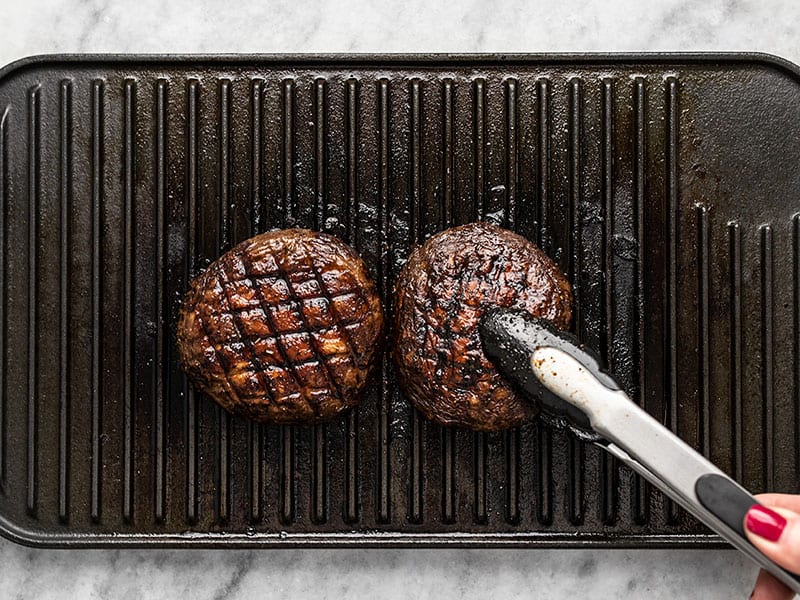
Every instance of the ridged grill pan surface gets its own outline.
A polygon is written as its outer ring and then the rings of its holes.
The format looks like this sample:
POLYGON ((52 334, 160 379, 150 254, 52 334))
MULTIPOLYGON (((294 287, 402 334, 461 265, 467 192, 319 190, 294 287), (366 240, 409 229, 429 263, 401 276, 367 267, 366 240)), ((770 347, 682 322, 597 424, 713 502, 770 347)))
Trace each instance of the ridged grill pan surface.
POLYGON ((795 66, 765 56, 408 56, 47 57, 24 60, 0 72, 0 524, 3 534, 22 543, 47 546, 603 545, 608 546, 710 545, 720 541, 663 496, 596 449, 534 423, 501 435, 442 429, 416 416, 398 390, 388 345, 360 408, 322 427, 263 427, 230 417, 192 389, 177 365, 174 323, 188 280, 236 242, 273 227, 307 227, 333 233, 356 247, 376 280, 391 322, 391 285, 414 244, 449 226, 484 218, 515 230, 540 244, 571 279, 576 294, 574 331, 604 356, 635 400, 750 489, 798 492, 800 401, 800 86, 795 66))

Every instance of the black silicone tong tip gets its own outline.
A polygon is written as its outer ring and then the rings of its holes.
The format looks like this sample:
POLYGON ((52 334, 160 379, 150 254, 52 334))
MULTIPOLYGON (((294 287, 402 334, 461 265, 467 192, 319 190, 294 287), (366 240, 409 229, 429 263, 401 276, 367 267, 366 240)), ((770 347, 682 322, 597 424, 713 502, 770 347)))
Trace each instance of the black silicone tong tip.
POLYGON ((527 312, 516 309, 498 308, 490 311, 482 318, 479 328, 485 354, 508 381, 523 395, 537 404, 541 410, 540 417, 551 426, 561 429, 568 428, 580 438, 589 441, 599 441, 599 437, 592 429, 588 418, 584 413, 545 388, 535 376, 531 366, 531 356, 536 349, 542 347, 552 347, 563 351, 577 359, 604 384, 611 389, 620 389, 618 385, 602 368, 596 355, 582 346, 576 338, 568 333, 558 330, 545 320, 535 318, 527 312))

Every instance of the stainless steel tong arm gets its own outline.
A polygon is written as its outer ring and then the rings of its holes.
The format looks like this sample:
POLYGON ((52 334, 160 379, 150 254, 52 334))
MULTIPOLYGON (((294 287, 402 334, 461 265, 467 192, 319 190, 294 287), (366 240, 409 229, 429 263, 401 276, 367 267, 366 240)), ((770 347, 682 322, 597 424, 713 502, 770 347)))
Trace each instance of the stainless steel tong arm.
POLYGON ((559 349, 544 346, 536 349, 531 356, 531 364, 534 374, 547 389, 583 412, 588 418, 592 427, 604 440, 597 443, 663 491, 705 524, 797 592, 800 592, 800 582, 796 576, 784 570, 755 548, 744 535, 743 521, 746 511, 758 501, 738 484, 637 405, 623 391, 609 389, 576 359, 559 349))

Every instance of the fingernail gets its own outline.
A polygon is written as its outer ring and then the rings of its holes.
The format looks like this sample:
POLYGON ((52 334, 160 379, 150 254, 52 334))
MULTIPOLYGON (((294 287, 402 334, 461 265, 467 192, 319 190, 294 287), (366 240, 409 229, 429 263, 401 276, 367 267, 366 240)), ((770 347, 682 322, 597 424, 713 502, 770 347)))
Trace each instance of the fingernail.
POLYGON ((770 509, 760 505, 753 505, 746 514, 745 524, 746 528, 751 532, 769 541, 775 542, 780 538, 781 534, 787 523, 786 519, 779 514, 770 509))

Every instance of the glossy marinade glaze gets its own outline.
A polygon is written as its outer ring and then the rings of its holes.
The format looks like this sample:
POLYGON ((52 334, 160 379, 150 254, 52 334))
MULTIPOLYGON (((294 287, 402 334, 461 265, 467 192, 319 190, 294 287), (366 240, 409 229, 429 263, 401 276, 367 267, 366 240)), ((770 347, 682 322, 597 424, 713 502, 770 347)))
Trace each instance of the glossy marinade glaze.
POLYGON ((478 330, 479 321, 486 310, 498 306, 522 309, 564 330, 570 325, 572 296, 570 284, 554 262, 535 245, 522 236, 488 223, 472 223, 441 232, 413 251, 397 280, 395 288, 395 315, 396 341, 394 352, 400 383, 407 397, 424 416, 441 424, 460 426, 483 431, 496 431, 518 426, 536 414, 534 405, 519 396, 505 381, 484 354, 478 330))
POLYGON ((324 421, 357 404, 382 342, 383 316, 380 299, 364 263, 354 250, 331 235, 300 229, 289 229, 266 233, 242 242, 210 265, 208 269, 194 279, 180 310, 176 338, 182 365, 196 386, 232 413, 259 421, 278 424, 308 424, 324 421))

